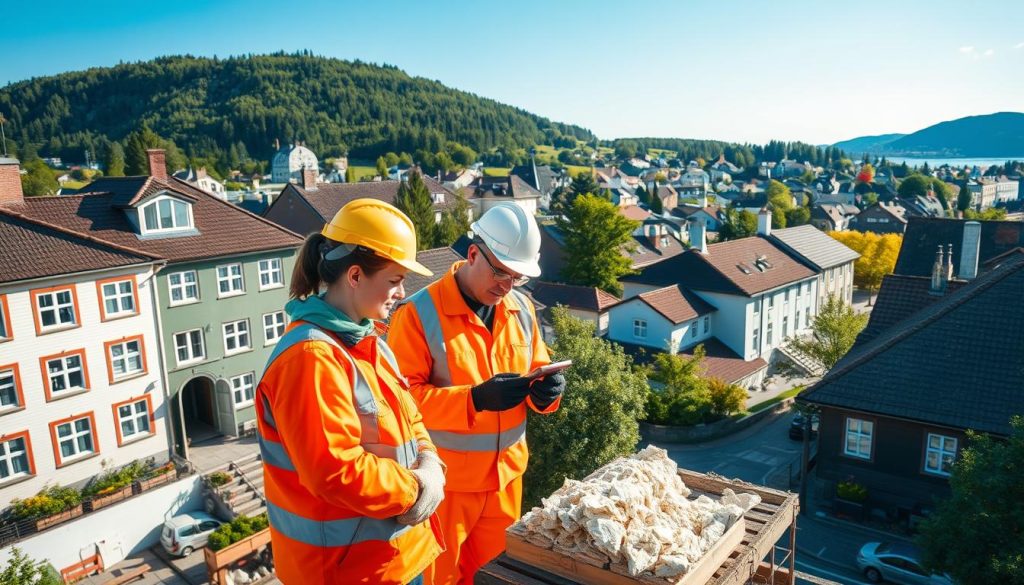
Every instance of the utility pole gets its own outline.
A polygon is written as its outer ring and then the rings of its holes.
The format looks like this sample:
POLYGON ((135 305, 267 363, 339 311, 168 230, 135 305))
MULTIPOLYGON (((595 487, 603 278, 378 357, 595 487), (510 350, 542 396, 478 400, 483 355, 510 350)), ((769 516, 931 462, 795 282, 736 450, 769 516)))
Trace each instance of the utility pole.
POLYGON ((811 435, 813 427, 813 417, 816 415, 811 411, 807 409, 804 413, 803 444, 802 449, 800 475, 799 502, 801 513, 805 513, 809 512, 807 505, 807 497, 809 464, 811 435))
POLYGON ((0 144, 2 144, 3 156, 5 159, 8 155, 6 143, 6 139, 4 131, 4 124, 6 120, 2 113, 0 113, 0 144))

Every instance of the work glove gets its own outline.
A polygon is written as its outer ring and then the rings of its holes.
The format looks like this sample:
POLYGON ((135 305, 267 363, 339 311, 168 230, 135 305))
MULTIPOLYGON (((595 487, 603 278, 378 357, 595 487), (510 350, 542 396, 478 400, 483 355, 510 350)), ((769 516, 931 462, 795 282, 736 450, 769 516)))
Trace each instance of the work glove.
POLYGON ((411 470, 419 485, 419 494, 417 500, 409 510, 403 514, 396 517, 397 522, 404 525, 417 525, 427 520, 435 511, 444 498, 445 478, 443 464, 435 451, 423 450, 419 454, 411 470))
POLYGON ((514 373, 502 373, 495 376, 471 389, 471 393, 474 407, 478 411, 503 411, 515 407, 524 401, 530 390, 530 380, 514 373))
POLYGON ((542 378, 535 380, 530 387, 529 394, 535 407, 539 410, 544 410, 562 395, 566 387, 566 381, 564 377, 561 373, 555 373, 542 378))

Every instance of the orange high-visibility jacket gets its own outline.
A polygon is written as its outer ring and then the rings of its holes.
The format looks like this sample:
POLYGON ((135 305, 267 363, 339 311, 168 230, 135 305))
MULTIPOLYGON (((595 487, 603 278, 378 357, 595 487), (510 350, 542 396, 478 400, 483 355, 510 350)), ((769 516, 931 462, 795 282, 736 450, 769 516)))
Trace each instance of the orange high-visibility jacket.
POLYGON ((461 261, 439 280, 411 296, 392 317, 388 335, 388 341, 408 382, 410 391, 418 401, 423 420, 442 459, 447 464, 446 491, 472 492, 502 489, 525 472, 528 459, 526 436, 526 403, 537 412, 549 413, 557 410, 560 398, 540 412, 529 400, 505 412, 475 411, 470 388, 500 373, 525 374, 538 366, 550 363, 548 351, 540 333, 532 304, 523 294, 513 290, 496 305, 492 333, 466 303, 459 290, 454 275, 461 261))
POLYGON ((352 347, 346 347, 332 334, 309 323, 296 320, 278 343, 257 389, 257 411, 260 449, 264 459, 265 491, 277 574, 286 585, 302 584, 375 583, 404 584, 417 577, 444 548, 435 519, 410 528, 397 523, 394 517, 407 511, 418 499, 419 485, 409 469, 421 448, 434 450, 413 399, 403 389, 391 350, 377 336, 368 336, 352 347))

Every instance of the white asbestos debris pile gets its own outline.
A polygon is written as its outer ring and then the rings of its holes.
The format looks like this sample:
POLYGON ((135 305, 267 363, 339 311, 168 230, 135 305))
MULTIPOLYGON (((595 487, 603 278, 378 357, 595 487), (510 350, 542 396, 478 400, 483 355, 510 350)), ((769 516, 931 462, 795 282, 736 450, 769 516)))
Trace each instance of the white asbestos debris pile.
POLYGON ((527 513, 512 529, 534 545, 586 560, 594 565, 625 564, 629 575, 635 577, 645 572, 668 580, 683 575, 696 563, 743 513, 759 503, 760 497, 751 493, 737 494, 727 488, 718 502, 704 495, 689 501, 690 492, 677 473, 677 467, 663 449, 648 447, 631 457, 617 459, 580 481, 569 480, 538 507, 527 513))

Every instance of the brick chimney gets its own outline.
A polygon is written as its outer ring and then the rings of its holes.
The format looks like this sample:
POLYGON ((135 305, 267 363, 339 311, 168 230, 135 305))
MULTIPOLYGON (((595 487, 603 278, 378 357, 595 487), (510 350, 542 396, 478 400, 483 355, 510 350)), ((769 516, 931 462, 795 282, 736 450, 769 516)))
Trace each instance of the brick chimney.
POLYGON ((660 234, 659 233, 659 226, 655 224, 649 224, 644 226, 645 234, 651 246, 655 249, 659 249, 660 234))
POLYGON ((317 169, 313 168, 303 167, 302 172, 302 187, 306 190, 313 190, 317 188, 317 180, 318 174, 317 169))
POLYGON ((21 203, 24 201, 20 172, 20 164, 17 159, 0 157, 0 206, 21 203))
POLYGON ((167 174, 164 149, 147 149, 149 172, 150 176, 157 179, 166 180, 167 178, 167 174))
POLYGON ((936 258, 932 270, 930 286, 930 293, 940 295, 944 293, 947 284, 946 271, 947 261, 944 252, 943 246, 941 244, 937 246, 936 258))

